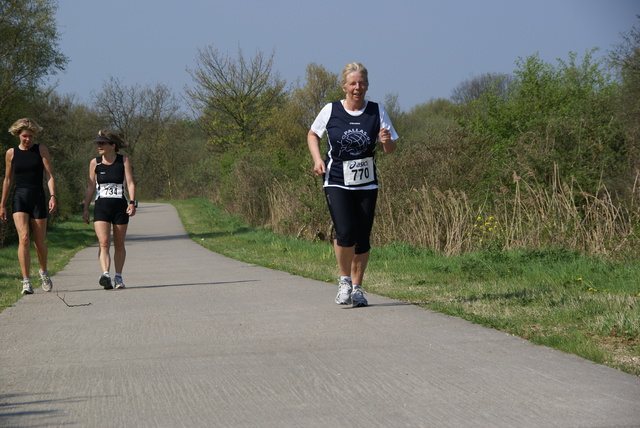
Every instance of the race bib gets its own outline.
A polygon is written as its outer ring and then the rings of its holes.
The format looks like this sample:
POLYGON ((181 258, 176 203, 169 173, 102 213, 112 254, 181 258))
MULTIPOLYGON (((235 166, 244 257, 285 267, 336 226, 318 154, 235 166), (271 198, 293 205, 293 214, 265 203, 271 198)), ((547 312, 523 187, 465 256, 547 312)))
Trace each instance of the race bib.
POLYGON ((123 184, 115 183, 103 183, 99 185, 99 189, 98 196, 101 198, 124 198, 124 188, 123 184))
POLYGON ((367 158, 347 161, 343 161, 343 167, 344 181, 345 185, 359 185, 368 183, 374 181, 374 161, 372 156, 367 158))

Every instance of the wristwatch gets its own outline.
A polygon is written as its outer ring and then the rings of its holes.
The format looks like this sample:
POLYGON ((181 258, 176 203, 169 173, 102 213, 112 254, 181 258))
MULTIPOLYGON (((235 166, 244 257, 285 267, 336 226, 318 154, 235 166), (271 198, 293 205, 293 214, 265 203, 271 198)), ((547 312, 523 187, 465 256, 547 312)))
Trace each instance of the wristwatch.
POLYGON ((130 206, 132 203, 136 209, 138 206, 138 201, 136 200, 130 200, 129 202, 130 206))

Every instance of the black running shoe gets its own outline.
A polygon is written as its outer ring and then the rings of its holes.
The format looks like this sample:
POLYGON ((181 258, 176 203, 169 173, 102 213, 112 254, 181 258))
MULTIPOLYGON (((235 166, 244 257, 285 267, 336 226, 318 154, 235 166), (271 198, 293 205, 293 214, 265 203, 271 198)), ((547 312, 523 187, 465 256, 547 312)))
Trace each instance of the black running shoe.
POLYGON ((113 286, 110 277, 106 275, 102 275, 99 280, 99 284, 104 287, 105 290, 113 289, 113 286))

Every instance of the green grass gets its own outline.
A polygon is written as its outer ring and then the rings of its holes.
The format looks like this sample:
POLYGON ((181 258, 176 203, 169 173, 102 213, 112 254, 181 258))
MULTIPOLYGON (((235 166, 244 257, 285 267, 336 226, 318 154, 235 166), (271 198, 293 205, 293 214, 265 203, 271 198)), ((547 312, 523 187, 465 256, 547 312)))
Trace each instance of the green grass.
MULTIPOLYGON (((428 250, 398 243, 382 248, 373 248, 364 286, 368 291, 458 317, 512 334, 640 376, 640 261, 613 262, 559 249, 514 251, 508 252, 486 249, 456 257, 445 257, 428 250)), ((331 283, 336 283, 337 268, 332 246, 325 242, 311 242, 279 236, 260 228, 252 228, 224 214, 207 200, 194 199, 185 201, 173 201, 191 238, 205 247, 235 259, 331 283)))
MULTIPOLYGON (((76 216, 69 220, 50 226, 47 235, 48 259, 48 270, 52 276, 66 265, 76 252, 96 241, 95 234, 93 228, 83 222, 81 216, 76 216)), ((17 245, 0 248, 0 311, 16 302, 21 296, 22 287, 20 281, 22 277, 17 256, 17 245)), ((39 280, 37 273, 39 267, 35 251, 31 244, 31 274, 33 287, 39 286, 39 280)))

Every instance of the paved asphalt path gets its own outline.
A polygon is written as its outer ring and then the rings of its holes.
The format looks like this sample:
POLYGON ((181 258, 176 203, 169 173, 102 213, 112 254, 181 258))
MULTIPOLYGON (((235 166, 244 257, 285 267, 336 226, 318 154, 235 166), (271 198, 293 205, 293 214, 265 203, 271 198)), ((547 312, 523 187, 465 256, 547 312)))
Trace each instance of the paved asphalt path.
POLYGON ((477 325, 368 293, 371 307, 355 309, 334 304, 336 286, 229 259, 200 247, 188 238, 172 205, 143 203, 130 224, 125 271, 126 289, 105 291, 98 284, 99 268, 96 245, 79 252, 63 270, 54 275, 54 292, 46 293, 40 288, 0 314, 0 426, 33 427, 64 426, 91 427, 640 427, 640 378, 477 325))

